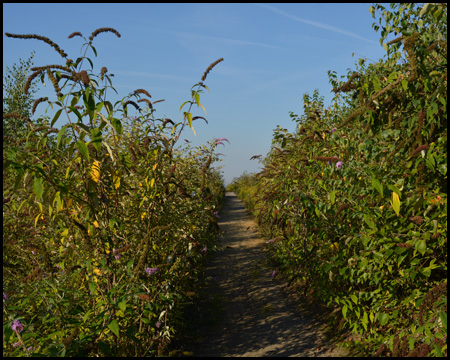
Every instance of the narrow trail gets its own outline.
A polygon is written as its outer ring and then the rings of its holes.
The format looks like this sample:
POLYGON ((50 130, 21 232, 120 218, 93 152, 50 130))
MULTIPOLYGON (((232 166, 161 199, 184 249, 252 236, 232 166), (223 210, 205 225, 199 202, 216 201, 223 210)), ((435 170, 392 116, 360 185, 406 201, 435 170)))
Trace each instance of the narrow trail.
POLYGON ((207 276, 214 279, 207 288, 209 312, 206 316, 211 318, 203 322, 198 330, 201 334, 199 341, 190 343, 186 349, 191 351, 193 356, 342 356, 348 355, 344 350, 327 345, 322 330, 323 325, 309 313, 298 309, 294 301, 282 290, 287 286, 276 279, 272 279, 272 268, 267 266, 264 251, 264 239, 260 237, 256 231, 256 225, 249 217, 242 202, 236 197, 235 193, 227 193, 225 204, 220 214, 219 225, 224 234, 220 242, 221 248, 209 262, 206 271, 207 276))

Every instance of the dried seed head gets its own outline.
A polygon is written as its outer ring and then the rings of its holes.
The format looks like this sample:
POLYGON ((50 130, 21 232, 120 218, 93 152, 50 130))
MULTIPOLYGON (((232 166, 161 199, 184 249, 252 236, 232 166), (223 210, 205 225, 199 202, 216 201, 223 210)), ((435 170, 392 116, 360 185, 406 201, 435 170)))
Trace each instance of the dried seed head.
POLYGON ((225 59, 221 58, 217 60, 211 64, 209 66, 204 73, 201 79, 202 82, 205 81, 206 78, 208 74, 212 69, 215 66, 219 63, 225 59))
POLYGON ((150 109, 153 109, 152 103, 147 99, 141 99, 136 102, 146 102, 150 109))
POLYGON ((44 101, 48 101, 48 97, 42 97, 38 99, 37 99, 34 103, 32 107, 32 114, 34 114, 37 106, 38 104, 44 101))
POLYGON ((198 118, 203 119, 208 125, 208 121, 202 116, 195 116, 191 119, 193 120, 200 119, 198 118))
POLYGON ((67 57, 67 54, 62 50, 60 48, 56 43, 52 42, 49 38, 42 36, 41 36, 34 34, 25 35, 15 34, 6 33, 4 34, 8 37, 26 39, 36 39, 41 40, 45 42, 51 46, 63 57, 67 57))
POLYGON ((55 64, 56 65, 49 65, 38 67, 34 67, 29 70, 33 71, 44 70, 53 68, 60 69, 66 71, 70 71, 70 69, 66 66, 59 65, 55 64))
POLYGON ((421 225, 419 224, 423 223, 424 219, 422 217, 418 216, 413 216, 415 217, 410 217, 410 220, 414 222, 418 225, 421 225))
POLYGON ((68 36, 68 39, 70 39, 76 36, 78 36, 82 37, 82 34, 79 32, 74 32, 68 36))
POLYGON ((50 133, 57 133, 60 131, 57 129, 51 129, 47 131, 43 136, 43 137, 47 137, 50 133))
POLYGON ((127 107, 128 103, 129 104, 133 105, 136 109, 140 111, 141 110, 137 104, 133 101, 130 100, 128 101, 124 104, 124 108, 127 107))
POLYGON ((339 206, 334 217, 335 218, 337 218, 338 214, 342 211, 350 207, 352 205, 348 204, 343 204, 339 206))
POLYGON ((61 93, 61 89, 60 88, 57 80, 51 71, 50 68, 47 68, 47 73, 48 77, 52 83, 56 93, 57 93, 59 97, 61 93))
POLYGON ((83 70, 78 73, 76 73, 73 79, 75 81, 81 80, 82 81, 84 86, 88 86, 90 81, 89 77, 86 70, 83 70))
POLYGON ((111 32, 115 34, 116 36, 120 38, 121 36, 115 29, 111 28, 101 28, 94 31, 89 38, 90 42, 91 41, 100 33, 105 32, 111 32))
POLYGON ((425 111, 426 110, 422 109, 419 114, 418 117, 418 123, 419 127, 417 131, 417 134, 420 135, 421 130, 423 126, 423 122, 425 115, 425 111))
POLYGON ((151 95, 144 89, 138 89, 134 91, 135 94, 139 94, 142 93, 146 95, 150 98, 151 98, 151 95))
POLYGON ((426 145, 422 145, 417 148, 416 148, 412 154, 412 156, 422 151, 423 150, 428 150, 429 146, 430 145, 424 144, 426 145))
POLYGON ((30 87, 33 80, 45 69, 39 69, 31 74, 28 78, 26 83, 24 87, 24 94, 28 94, 29 87, 30 87))

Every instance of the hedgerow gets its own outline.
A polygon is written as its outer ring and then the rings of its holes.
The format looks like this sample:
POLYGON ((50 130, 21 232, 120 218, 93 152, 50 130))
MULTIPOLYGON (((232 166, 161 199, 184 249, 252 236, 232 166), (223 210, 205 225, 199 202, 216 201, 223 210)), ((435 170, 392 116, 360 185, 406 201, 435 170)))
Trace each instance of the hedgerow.
MULTIPOLYGON (((336 73, 330 71, 329 76, 335 96, 330 106, 326 108, 318 91, 304 95, 304 115, 289 114, 297 126, 293 134, 279 126, 274 133, 271 151, 263 161, 264 169, 256 175, 258 183, 254 196, 255 214, 261 228, 272 240, 267 243, 280 270, 303 288, 305 295, 336 307, 340 316, 336 329, 347 329, 353 332, 354 344, 367 355, 420 356, 441 356, 447 354, 447 72, 447 4, 417 6, 412 4, 391 4, 391 12, 380 5, 370 7, 373 16, 382 11, 380 43, 392 32, 396 38, 384 44, 388 57, 375 63, 366 65, 366 60, 360 58, 355 70, 350 70, 345 81, 338 81, 336 73)), ((375 31, 381 26, 374 24, 375 31)))
MULTIPOLYGON (((94 74, 92 62, 85 54, 89 49, 98 54, 92 44, 95 37, 102 33, 120 34, 113 28, 102 28, 94 31, 82 46, 83 55, 73 61, 60 47, 47 37, 36 35, 19 35, 6 33, 7 37, 44 41, 62 56, 64 64, 34 67, 25 87, 26 93, 33 79, 47 77, 54 89, 57 99, 39 98, 33 104, 33 113, 46 104, 57 110, 52 120, 43 116, 35 121, 16 113, 4 114, 4 119, 18 118, 27 123, 26 137, 4 139, 9 146, 3 148, 3 356, 140 356, 164 354, 168 343, 177 331, 183 306, 191 300, 196 288, 197 276, 205 254, 214 247, 218 231, 216 218, 224 197, 223 181, 219 170, 211 166, 219 160, 214 151, 223 139, 216 139, 199 148, 175 147, 185 126, 193 127, 193 121, 206 119, 201 116, 193 116, 191 109, 193 105, 203 108, 200 97, 207 75, 223 58, 211 64, 205 72, 200 82, 193 86, 181 121, 155 117, 155 103, 146 89, 137 89, 114 104, 107 100, 106 94, 114 90, 109 69, 102 67, 99 74, 94 74), (58 119, 65 124, 60 128, 53 127, 58 119)), ((83 37, 80 32, 70 34, 69 39, 83 37)))

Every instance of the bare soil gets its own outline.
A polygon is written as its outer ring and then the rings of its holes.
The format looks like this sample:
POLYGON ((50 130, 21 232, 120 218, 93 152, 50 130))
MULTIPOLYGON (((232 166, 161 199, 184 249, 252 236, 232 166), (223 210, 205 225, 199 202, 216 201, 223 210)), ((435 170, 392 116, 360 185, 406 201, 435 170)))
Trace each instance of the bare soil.
POLYGON ((219 226, 223 234, 219 244, 220 249, 209 259, 205 274, 205 284, 200 301, 189 312, 192 327, 188 341, 183 344, 181 355, 198 357, 223 356, 349 356, 348 351, 333 344, 325 335, 325 325, 321 314, 301 305, 301 298, 287 287, 287 282, 272 275, 274 269, 269 266, 265 252, 265 239, 258 234, 256 224, 250 219, 242 202, 237 198, 235 193, 226 193, 226 201, 220 213, 219 226))

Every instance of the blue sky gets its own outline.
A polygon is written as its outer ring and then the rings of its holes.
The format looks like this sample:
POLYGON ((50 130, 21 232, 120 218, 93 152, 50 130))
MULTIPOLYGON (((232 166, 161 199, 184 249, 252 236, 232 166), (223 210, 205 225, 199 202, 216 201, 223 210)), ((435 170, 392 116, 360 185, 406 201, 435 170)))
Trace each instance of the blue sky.
MULTIPOLYGON (((96 28, 111 27, 121 33, 121 39, 110 33, 98 34, 93 43, 98 53, 97 59, 91 51, 86 55, 94 61, 94 73, 99 73, 101 67, 106 66, 109 72, 115 74, 113 84, 119 94, 109 93, 111 102, 117 101, 136 89, 144 88, 152 95, 151 100, 166 99, 156 105, 156 117, 168 117, 177 122, 182 120, 181 104, 190 98, 190 88, 200 80, 206 68, 218 58, 225 58, 209 73, 205 83, 211 91, 201 95, 201 102, 205 107, 207 116, 201 108, 194 109, 193 115, 205 116, 210 124, 199 120, 194 125, 196 137, 189 128, 181 135, 195 146, 223 136, 231 141, 218 149, 222 156, 223 175, 226 183, 245 172, 258 172, 261 166, 256 160, 249 160, 253 155, 266 154, 270 148, 273 130, 279 125, 293 132, 294 125, 289 116, 289 110, 302 115, 302 97, 305 92, 312 93, 317 88, 328 104, 332 97, 327 71, 334 70, 340 77, 353 67, 359 56, 376 61, 386 53, 379 43, 379 35, 371 28, 374 20, 368 10, 371 4, 297 4, 293 3, 259 4, 222 3, 202 4, 17 4, 3 4, 3 33, 36 34, 48 37, 56 43, 73 59, 78 58, 84 40, 79 37, 66 39, 73 31, 80 31, 87 39, 96 28)), ((35 49, 34 66, 65 63, 58 53, 42 41, 7 38, 3 34, 3 68, 10 67, 21 58, 26 60, 35 49)), ((51 86, 39 84, 40 91, 37 95, 57 100, 51 86)), ((46 106, 41 104, 36 115, 45 111, 46 106)))

